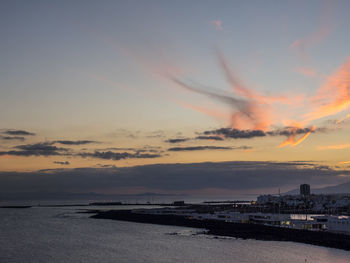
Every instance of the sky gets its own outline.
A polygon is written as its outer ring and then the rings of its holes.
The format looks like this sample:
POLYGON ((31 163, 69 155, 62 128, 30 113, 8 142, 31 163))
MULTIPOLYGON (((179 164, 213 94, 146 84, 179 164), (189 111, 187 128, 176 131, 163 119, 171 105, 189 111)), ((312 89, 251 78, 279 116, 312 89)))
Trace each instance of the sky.
POLYGON ((207 194, 259 192, 272 192, 279 188, 287 190, 305 182, 317 187, 332 185, 349 181, 350 165, 350 34, 349 1, 150 1, 6 1, 1 1, 0 18, 0 178, 5 192, 53 191, 115 193, 138 193, 147 192, 166 193, 207 194))

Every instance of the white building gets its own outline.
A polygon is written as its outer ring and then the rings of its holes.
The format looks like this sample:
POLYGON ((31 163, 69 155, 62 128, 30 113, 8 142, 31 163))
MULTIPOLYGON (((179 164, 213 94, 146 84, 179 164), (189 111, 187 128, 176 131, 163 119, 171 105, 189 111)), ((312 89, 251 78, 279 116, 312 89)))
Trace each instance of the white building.
POLYGON ((326 215, 322 216, 313 216, 313 219, 317 222, 324 224, 325 224, 326 228, 328 231, 337 232, 341 233, 350 234, 350 217, 348 216, 337 216, 326 215))

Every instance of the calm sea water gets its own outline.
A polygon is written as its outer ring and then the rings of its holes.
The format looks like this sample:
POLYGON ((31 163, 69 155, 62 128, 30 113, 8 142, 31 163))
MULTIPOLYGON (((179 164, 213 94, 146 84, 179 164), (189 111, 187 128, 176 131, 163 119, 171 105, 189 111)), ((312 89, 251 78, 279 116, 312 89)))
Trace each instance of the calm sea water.
POLYGON ((88 214, 80 214, 76 213, 79 208, 75 207, 53 208, 36 207, 27 209, 0 209, 0 262, 122 262, 240 262, 297 263, 314 262, 320 263, 324 262, 341 263, 350 262, 350 252, 340 250, 290 242, 277 242, 235 239, 231 238, 219 238, 198 234, 198 230, 189 228, 124 222, 120 221, 90 219, 88 214))

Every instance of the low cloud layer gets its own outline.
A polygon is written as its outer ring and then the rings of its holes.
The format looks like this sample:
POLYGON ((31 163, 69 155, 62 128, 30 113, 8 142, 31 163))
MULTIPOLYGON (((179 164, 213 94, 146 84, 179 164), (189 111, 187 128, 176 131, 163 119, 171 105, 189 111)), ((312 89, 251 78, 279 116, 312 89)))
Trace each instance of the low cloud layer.
POLYGON ((170 164, 160 164, 120 168, 92 168, 64 169, 30 172, 0 172, 0 192, 5 193, 36 192, 86 192, 97 191, 101 192, 113 190, 116 195, 119 189, 139 188, 155 190, 165 192, 178 192, 213 188, 227 190, 234 190, 244 192, 250 190, 268 189, 279 188, 293 188, 302 183, 310 183, 312 188, 321 185, 332 185, 349 181, 350 172, 330 169, 329 167, 305 162, 288 162, 284 163, 266 162, 222 162, 216 163, 170 164))

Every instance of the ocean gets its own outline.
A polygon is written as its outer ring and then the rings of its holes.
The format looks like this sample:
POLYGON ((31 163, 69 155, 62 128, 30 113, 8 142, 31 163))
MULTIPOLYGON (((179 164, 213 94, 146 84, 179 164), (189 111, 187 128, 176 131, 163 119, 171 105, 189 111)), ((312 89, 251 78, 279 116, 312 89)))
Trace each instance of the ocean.
POLYGON ((89 219, 89 214, 76 213, 87 207, 34 207, 25 209, 0 209, 0 262, 37 262, 119 262, 238 262, 295 263, 315 262, 350 263, 350 251, 346 251, 298 243, 249 240, 210 236, 203 234, 201 230, 191 228, 145 224, 108 220, 89 219))

